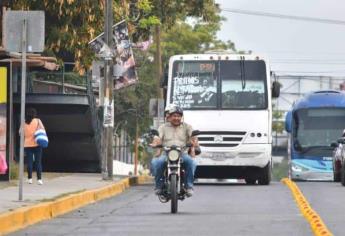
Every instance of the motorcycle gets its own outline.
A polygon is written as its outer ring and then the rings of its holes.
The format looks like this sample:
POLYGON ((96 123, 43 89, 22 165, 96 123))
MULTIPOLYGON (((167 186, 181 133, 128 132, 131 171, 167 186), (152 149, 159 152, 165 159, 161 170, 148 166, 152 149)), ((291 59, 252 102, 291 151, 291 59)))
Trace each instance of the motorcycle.
MULTIPOLYGON (((183 165, 182 153, 193 146, 189 142, 187 145, 182 147, 174 145, 170 146, 157 145, 155 148, 162 148, 166 154, 167 158, 166 163, 166 167, 164 173, 164 182, 162 192, 158 197, 161 203, 166 203, 171 200, 171 213, 177 213, 178 209, 178 200, 183 201, 187 196, 185 189, 185 171, 183 165)), ((200 132, 196 130, 192 132, 192 136, 195 136, 200 132)), ((196 150, 196 154, 200 154, 200 149, 196 150)), ((158 134, 157 130, 152 133, 158 134)))

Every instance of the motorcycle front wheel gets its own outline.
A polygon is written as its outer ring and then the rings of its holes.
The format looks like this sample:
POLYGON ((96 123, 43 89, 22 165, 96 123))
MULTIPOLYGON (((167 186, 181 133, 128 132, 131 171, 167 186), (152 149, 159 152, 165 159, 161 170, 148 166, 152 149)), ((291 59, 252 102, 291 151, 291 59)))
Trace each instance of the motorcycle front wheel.
POLYGON ((177 185, 177 177, 174 173, 172 176, 171 174, 170 185, 171 203, 171 213, 176 213, 178 209, 178 202, 177 185))

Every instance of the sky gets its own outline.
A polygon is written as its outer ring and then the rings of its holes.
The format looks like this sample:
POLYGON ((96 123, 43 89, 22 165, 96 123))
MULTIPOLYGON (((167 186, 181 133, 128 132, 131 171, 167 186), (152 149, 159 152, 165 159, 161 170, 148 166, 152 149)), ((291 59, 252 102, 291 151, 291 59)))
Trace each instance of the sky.
POLYGON ((223 10, 220 14, 227 19, 222 24, 221 29, 217 36, 224 41, 230 40, 235 43, 236 50, 250 50, 254 53, 267 56, 270 60, 271 70, 279 74, 295 74, 334 76, 345 76, 345 0, 215 0, 223 10), (249 14, 242 14, 225 11, 226 9, 231 10, 238 10, 250 13, 255 12, 265 13, 283 16, 293 16, 312 19, 311 21, 307 20, 297 20, 249 14), (323 19, 333 20, 330 23, 324 23, 323 19))

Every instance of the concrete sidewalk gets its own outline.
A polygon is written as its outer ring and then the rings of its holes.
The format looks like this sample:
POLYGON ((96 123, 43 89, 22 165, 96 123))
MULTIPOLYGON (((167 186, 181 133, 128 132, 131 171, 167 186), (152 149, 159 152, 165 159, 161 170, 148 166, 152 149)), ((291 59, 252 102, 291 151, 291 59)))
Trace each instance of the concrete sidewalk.
POLYGON ((50 179, 44 179, 44 185, 38 185, 36 180, 33 184, 24 183, 23 188, 23 201, 19 201, 19 186, 11 186, 0 189, 0 235, 8 233, 38 222, 42 220, 48 219, 102 199, 113 196, 122 192, 131 185, 140 184, 146 182, 151 182, 151 177, 147 176, 131 177, 116 177, 111 181, 102 180, 101 174, 73 173, 50 179))

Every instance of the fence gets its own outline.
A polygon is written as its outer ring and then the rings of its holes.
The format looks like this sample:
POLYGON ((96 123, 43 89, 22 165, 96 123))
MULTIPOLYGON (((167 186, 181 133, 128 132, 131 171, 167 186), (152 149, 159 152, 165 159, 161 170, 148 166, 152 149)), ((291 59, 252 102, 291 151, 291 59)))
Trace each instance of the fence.
POLYGON ((132 164, 134 163, 134 154, 132 150, 131 140, 126 131, 124 127, 123 129, 120 130, 120 134, 114 136, 115 143, 114 148, 115 160, 117 160, 125 163, 132 164))

